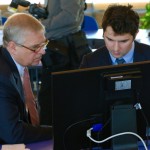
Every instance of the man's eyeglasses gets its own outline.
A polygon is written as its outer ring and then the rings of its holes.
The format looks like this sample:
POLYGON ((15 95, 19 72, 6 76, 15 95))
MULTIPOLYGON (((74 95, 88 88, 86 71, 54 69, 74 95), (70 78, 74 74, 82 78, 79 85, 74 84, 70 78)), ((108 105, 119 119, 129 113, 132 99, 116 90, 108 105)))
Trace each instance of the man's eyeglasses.
POLYGON ((40 51, 42 49, 46 49, 46 47, 49 42, 50 41, 46 39, 46 41, 40 45, 37 45, 33 46, 33 48, 28 47, 21 44, 15 42, 17 45, 25 48, 31 51, 36 53, 40 51))

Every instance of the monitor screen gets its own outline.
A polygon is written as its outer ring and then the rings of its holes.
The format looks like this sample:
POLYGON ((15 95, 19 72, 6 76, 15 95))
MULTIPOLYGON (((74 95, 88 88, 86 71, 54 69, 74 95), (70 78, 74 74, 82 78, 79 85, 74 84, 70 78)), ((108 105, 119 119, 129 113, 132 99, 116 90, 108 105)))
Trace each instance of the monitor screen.
MULTIPOLYGON (((102 140, 112 135, 111 122, 112 121, 111 112, 113 106, 122 105, 126 105, 130 104, 134 106, 138 103, 143 109, 136 109, 136 118, 137 132, 142 138, 146 139, 146 127, 149 127, 150 117, 150 79, 150 61, 139 62, 130 64, 126 64, 111 66, 107 66, 90 68, 73 70, 60 72, 56 72, 52 73, 52 88, 53 110, 53 116, 54 138, 54 150, 78 150, 95 147, 110 147, 110 143, 106 142, 103 144, 96 144, 87 138, 86 131, 94 125, 100 123, 104 126, 100 132, 93 132, 92 135, 96 140, 102 140)), ((129 121, 126 125, 130 126, 129 121)))

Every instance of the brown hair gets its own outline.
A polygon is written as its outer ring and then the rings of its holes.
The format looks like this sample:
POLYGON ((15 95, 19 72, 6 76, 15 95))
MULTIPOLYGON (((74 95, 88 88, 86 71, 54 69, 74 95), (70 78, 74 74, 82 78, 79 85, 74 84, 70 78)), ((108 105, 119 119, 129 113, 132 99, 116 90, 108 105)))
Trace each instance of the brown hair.
POLYGON ((120 5, 110 5, 105 12, 103 17, 102 20, 102 27, 105 33, 107 26, 111 26, 114 31, 116 34, 120 34, 129 33, 135 38, 137 31, 138 33, 139 25, 139 16, 136 12, 132 10, 132 6, 130 5, 126 6, 120 5))

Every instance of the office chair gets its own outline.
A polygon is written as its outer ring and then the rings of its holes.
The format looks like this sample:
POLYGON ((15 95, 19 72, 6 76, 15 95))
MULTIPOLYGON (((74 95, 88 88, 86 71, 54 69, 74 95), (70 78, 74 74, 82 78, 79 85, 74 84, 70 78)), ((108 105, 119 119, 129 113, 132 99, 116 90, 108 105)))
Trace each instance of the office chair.
POLYGON ((92 32, 90 31, 97 31, 99 28, 99 26, 95 18, 94 17, 85 15, 84 18, 84 19, 81 29, 86 32, 88 31, 92 32))
MULTIPOLYGON (((82 27, 82 30, 86 33, 87 32, 91 32, 92 33, 98 31, 99 27, 99 26, 95 18, 91 16, 86 16, 85 14, 84 19, 81 29, 82 27)), ((105 44, 103 39, 88 39, 88 43, 89 45, 92 49, 94 52, 94 50, 99 48, 105 44)))

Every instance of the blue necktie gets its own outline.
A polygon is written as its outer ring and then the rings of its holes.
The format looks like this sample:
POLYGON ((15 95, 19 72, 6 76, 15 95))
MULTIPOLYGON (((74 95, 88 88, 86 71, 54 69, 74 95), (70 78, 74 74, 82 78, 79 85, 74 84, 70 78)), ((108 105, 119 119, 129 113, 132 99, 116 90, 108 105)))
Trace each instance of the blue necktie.
POLYGON ((122 57, 121 59, 117 58, 116 59, 117 64, 124 64, 125 62, 125 61, 122 57))

